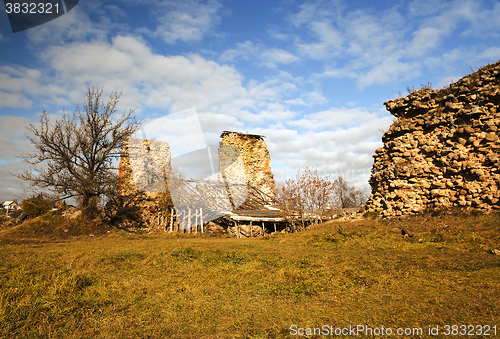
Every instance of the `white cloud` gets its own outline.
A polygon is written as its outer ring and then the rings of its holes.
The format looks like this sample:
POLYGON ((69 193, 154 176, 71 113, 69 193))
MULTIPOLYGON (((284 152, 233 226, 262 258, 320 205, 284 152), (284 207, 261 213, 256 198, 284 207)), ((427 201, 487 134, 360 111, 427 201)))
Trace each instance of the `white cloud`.
POLYGON ((316 43, 297 43, 297 48, 301 55, 304 55, 310 58, 317 59, 331 58, 333 56, 338 56, 341 52, 343 50, 344 38, 341 33, 328 22, 314 21, 309 24, 309 27, 313 34, 320 41, 316 43))
POLYGON ((244 121, 249 121, 255 124, 264 124, 266 125, 272 122, 290 120, 294 118, 298 113, 288 110, 283 104, 276 102, 272 102, 267 104, 265 108, 260 111, 259 113, 250 115, 243 115, 239 118, 244 121))
POLYGON ((498 38, 500 35, 500 3, 495 1, 493 4, 492 8, 479 8, 474 14, 472 19, 472 24, 469 30, 466 31, 462 34, 465 36, 471 36, 483 38, 486 37, 493 37, 498 38))
MULTIPOLYGON (((34 45, 61 45, 65 43, 90 41, 106 41, 112 31, 114 35, 125 35, 136 34, 156 37, 169 44, 174 44, 178 42, 194 42, 202 40, 221 20, 222 10, 222 4, 216 0, 160 1, 155 0, 135 1, 123 1, 122 7, 95 0, 91 2, 80 2, 73 10, 58 18, 27 32, 27 36, 34 45), (135 19, 129 17, 131 11, 134 11, 137 6, 142 6, 141 11, 146 7, 150 10, 149 16, 152 18, 139 25, 131 28, 128 22, 135 19), (147 26, 152 22, 156 22, 156 26, 151 29, 147 26)), ((148 18, 145 14, 142 18, 148 18)))
POLYGON ((243 43, 237 43, 236 48, 232 49, 228 49, 222 52, 219 59, 223 62, 233 62, 236 58, 241 58, 248 61, 251 57, 255 57, 262 48, 257 46, 250 41, 246 41, 243 43))
POLYGON ((387 58, 385 61, 369 70, 366 74, 361 75, 358 82, 358 86, 361 88, 374 84, 380 84, 389 83, 395 81, 408 80, 420 76, 420 64, 416 62, 410 63, 398 61, 396 58, 387 58))
POLYGON ((440 71, 445 74, 434 78, 436 79, 433 83, 433 88, 442 88, 449 85, 453 80, 456 81, 466 75, 466 72, 462 73, 458 73, 456 70, 456 65, 463 65, 468 68, 470 66, 476 66, 473 64, 478 52, 473 48, 466 49, 464 48, 457 48, 449 50, 441 55, 429 57, 424 60, 425 64, 430 71, 440 71))
MULTIPOLYGON (((484 37, 489 36, 500 36, 500 3, 493 4, 468 0, 457 0, 446 2, 430 0, 412 2, 407 5, 399 5, 382 12, 375 12, 369 9, 360 9, 352 10, 343 7, 341 2, 331 2, 315 1, 302 4, 296 13, 290 15, 289 20, 296 31, 295 49, 303 59, 319 59, 332 62, 325 62, 325 71, 312 76, 317 79, 329 77, 342 78, 356 78, 360 89, 375 84, 382 84, 415 78, 422 74, 422 59, 426 60, 425 66, 431 64, 437 53, 442 53, 451 41, 447 40, 453 35, 484 37)), ((470 59, 470 53, 464 53, 460 59, 460 65, 470 59)), ((484 53, 491 53, 491 58, 496 58, 497 52, 493 49, 484 53)))
POLYGON ((11 66, 0 66, 0 107, 14 107, 31 108, 35 98, 41 106, 48 103, 52 103, 59 100, 53 97, 56 93, 60 92, 61 88, 52 84, 44 83, 42 73, 38 70, 16 65, 11 66))
POLYGON ((295 98, 297 99, 285 100, 284 102, 289 105, 293 105, 306 106, 307 104, 304 100, 300 98, 295 98))
POLYGON ((268 32, 270 37, 271 37, 278 40, 287 41, 291 39, 292 38, 291 35, 278 32, 276 29, 270 29, 268 32))
POLYGON ((156 16, 159 24, 156 28, 154 35, 162 38, 167 43, 172 44, 178 41, 189 42, 201 40, 208 31, 220 21, 220 15, 221 3, 212 0, 205 3, 201 1, 190 0, 181 2, 166 2, 161 6, 163 13, 156 16))
POLYGON ((307 166, 317 169, 320 174, 332 174, 334 178, 341 176, 361 188, 368 188, 369 169, 373 162, 372 156, 375 149, 382 145, 381 137, 383 132, 392 123, 390 114, 381 110, 377 112, 370 112, 363 108, 339 108, 333 107, 328 110, 304 115, 301 119, 296 119, 286 122, 286 127, 267 129, 263 133, 268 136, 266 140, 273 162, 273 172, 277 181, 282 182, 286 179, 292 177, 296 171, 307 166))
POLYGON ((99 87, 105 86, 109 90, 116 88, 124 92, 121 101, 122 107, 144 107, 162 109, 164 115, 168 110, 175 111, 193 107, 202 112, 213 109, 217 111, 223 109, 222 105, 236 99, 240 99, 243 105, 252 103, 245 101, 246 92, 241 83, 241 75, 231 67, 206 60, 197 55, 181 56, 165 56, 153 53, 145 43, 133 37, 117 36, 112 42, 76 43, 64 47, 52 46, 42 53, 42 57, 57 74, 55 79, 59 82, 64 83, 68 89, 75 89, 71 97, 76 102, 81 101, 81 89, 90 83, 99 87))
POLYGON ((410 44, 408 48, 407 53, 415 56, 423 56, 429 53, 433 49, 439 46, 442 41, 442 36, 441 31, 436 28, 430 27, 424 27, 412 33, 414 37, 410 44))
POLYGON ((26 34, 28 39, 33 46, 28 46, 32 48, 43 48, 48 45, 61 45, 65 43, 77 41, 85 41, 89 39, 96 40, 105 41, 109 31, 112 29, 117 29, 120 25, 112 22, 108 19, 106 13, 101 10, 99 2, 88 4, 84 2, 80 2, 76 7, 66 14, 61 16, 56 19, 39 26, 34 29, 27 30, 26 34), (99 15, 99 21, 92 21, 87 13, 91 11, 93 15, 99 15))
MULTIPOLYGON (((12 91, 3 94, 7 99, 3 103, 15 108, 39 98, 64 104, 71 109, 82 101, 84 89, 88 84, 99 87, 105 87, 107 93, 115 89, 123 92, 119 109, 129 109, 137 107, 141 110, 155 111, 156 117, 194 107, 201 114, 224 114, 237 117, 248 123, 253 123, 264 117, 266 111, 273 120, 288 119, 293 113, 280 103, 285 98, 293 99, 293 95, 303 80, 299 77, 295 78, 285 72, 280 72, 263 82, 251 80, 243 87, 241 74, 228 65, 221 65, 195 54, 183 56, 166 56, 154 53, 141 39, 129 36, 117 36, 111 41, 77 42, 63 46, 48 46, 40 53, 40 57, 48 66, 45 73, 23 67, 0 67, 0 78, 5 87, 12 91)), ((325 100, 317 90, 303 95, 306 102, 318 102, 325 100)))
POLYGON ((360 76, 356 72, 347 70, 346 68, 336 68, 326 67, 324 72, 320 73, 316 73, 312 75, 313 80, 314 79, 318 79, 327 77, 334 78, 357 78, 360 76))
POLYGON ((446 8, 448 4, 444 1, 440 0, 413 0, 408 6, 410 16, 418 17, 427 16, 440 12, 446 8))
POLYGON ((500 58, 500 48, 498 47, 492 47, 485 50, 481 53, 475 57, 475 61, 476 61, 497 62, 500 58))
POLYGON ((249 95, 256 100, 257 103, 264 103, 276 101, 281 99, 282 95, 297 91, 297 86, 294 82, 289 80, 285 78, 287 76, 278 76, 263 82, 258 82, 254 80, 249 81, 247 88, 249 95))
POLYGON ((371 113, 365 109, 357 107, 355 108, 337 108, 333 107, 328 110, 305 115, 302 119, 293 121, 288 123, 290 126, 294 126, 300 129, 304 129, 314 131, 330 130, 336 133, 340 130, 345 130, 349 128, 349 126, 357 126, 365 124, 369 121, 372 122, 379 119, 381 113, 371 113))
POLYGON ((275 48, 267 49, 261 52, 261 57, 262 63, 266 66, 271 68, 276 67, 277 64, 287 64, 299 61, 300 59, 289 52, 284 50, 275 48))
POLYGON ((228 49, 221 53, 220 60, 222 62, 233 62, 237 59, 248 60, 255 62, 257 64, 270 68, 275 68, 280 64, 288 64, 300 61, 300 58, 285 50, 276 48, 266 48, 262 43, 255 44, 250 41, 246 41, 243 43, 237 43, 235 49, 228 49))
POLYGON ((0 108, 2 107, 25 108, 29 108, 31 107, 33 102, 22 95, 23 94, 17 93, 10 93, 0 90, 0 108))
MULTIPOLYGON (((28 152, 32 150, 31 143, 23 136, 27 132, 26 125, 31 123, 30 119, 22 117, 18 117, 9 115, 0 115, 0 144, 2 145, 0 148, 0 200, 12 199, 21 195, 22 193, 21 187, 22 181, 11 174, 19 171, 28 169, 28 165, 24 163, 17 157, 24 153, 28 152)), ((0 97, 0 102, 4 101, 0 97)))

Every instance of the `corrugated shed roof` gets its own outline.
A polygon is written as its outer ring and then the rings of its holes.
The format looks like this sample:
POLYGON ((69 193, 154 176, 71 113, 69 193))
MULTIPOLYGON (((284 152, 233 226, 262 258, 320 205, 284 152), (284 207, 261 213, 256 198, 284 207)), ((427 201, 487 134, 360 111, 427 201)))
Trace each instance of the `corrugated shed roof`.
POLYGON ((275 211, 266 209, 264 210, 235 210, 230 214, 226 215, 227 218, 239 221, 260 221, 279 222, 286 221, 279 215, 278 211, 275 211))

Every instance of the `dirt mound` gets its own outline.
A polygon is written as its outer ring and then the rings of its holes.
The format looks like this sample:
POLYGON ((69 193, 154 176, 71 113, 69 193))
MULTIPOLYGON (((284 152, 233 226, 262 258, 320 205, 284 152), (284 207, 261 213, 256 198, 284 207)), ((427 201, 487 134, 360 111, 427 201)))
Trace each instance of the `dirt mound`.
POLYGON ((40 242, 66 240, 70 239, 102 236, 110 232, 111 227, 105 223, 99 215, 93 215, 79 209, 72 207, 65 207, 45 214, 36 218, 26 221, 18 226, 6 229, 0 235, 0 242, 5 243, 34 242, 40 242))

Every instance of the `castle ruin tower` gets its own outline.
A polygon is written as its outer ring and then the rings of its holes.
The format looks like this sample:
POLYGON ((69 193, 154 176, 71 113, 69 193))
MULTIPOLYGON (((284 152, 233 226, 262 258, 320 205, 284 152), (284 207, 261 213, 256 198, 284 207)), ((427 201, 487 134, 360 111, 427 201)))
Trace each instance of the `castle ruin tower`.
POLYGON ((219 146, 219 180, 235 182, 246 183, 248 187, 248 194, 247 203, 251 200, 258 201, 262 205, 269 204, 273 204, 277 190, 273 175, 270 167, 271 159, 267 146, 262 135, 238 133, 238 132, 224 131, 221 135, 222 140, 219 146), (238 166, 239 162, 243 166, 238 166))

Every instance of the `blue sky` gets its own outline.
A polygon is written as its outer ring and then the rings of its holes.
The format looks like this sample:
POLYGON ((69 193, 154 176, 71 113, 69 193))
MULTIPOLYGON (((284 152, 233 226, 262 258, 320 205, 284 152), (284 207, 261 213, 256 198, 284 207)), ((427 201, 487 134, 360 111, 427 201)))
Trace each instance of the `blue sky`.
POLYGON ((107 93, 115 89, 122 90, 120 111, 136 107, 138 116, 148 122, 171 113, 195 108, 207 145, 218 144, 220 133, 225 130, 263 134, 271 154, 273 174, 278 182, 290 177, 299 169, 309 165, 323 174, 340 175, 359 187, 367 188, 374 150, 382 145, 381 136, 393 121, 382 102, 407 94, 406 89, 431 82, 433 88, 441 88, 469 73, 472 67, 479 67, 500 60, 500 3, 496 1, 433 1, 247 1, 241 0, 187 1, 131 0, 115 1, 81 0, 72 11, 48 23, 13 34, 2 3, 0 7, 0 191, 0 201, 21 195, 21 183, 8 174, 26 167, 14 156, 31 148, 24 137, 26 123, 37 122, 39 112, 46 109, 55 119, 63 110, 72 111, 81 103, 88 84, 104 88, 107 93))

